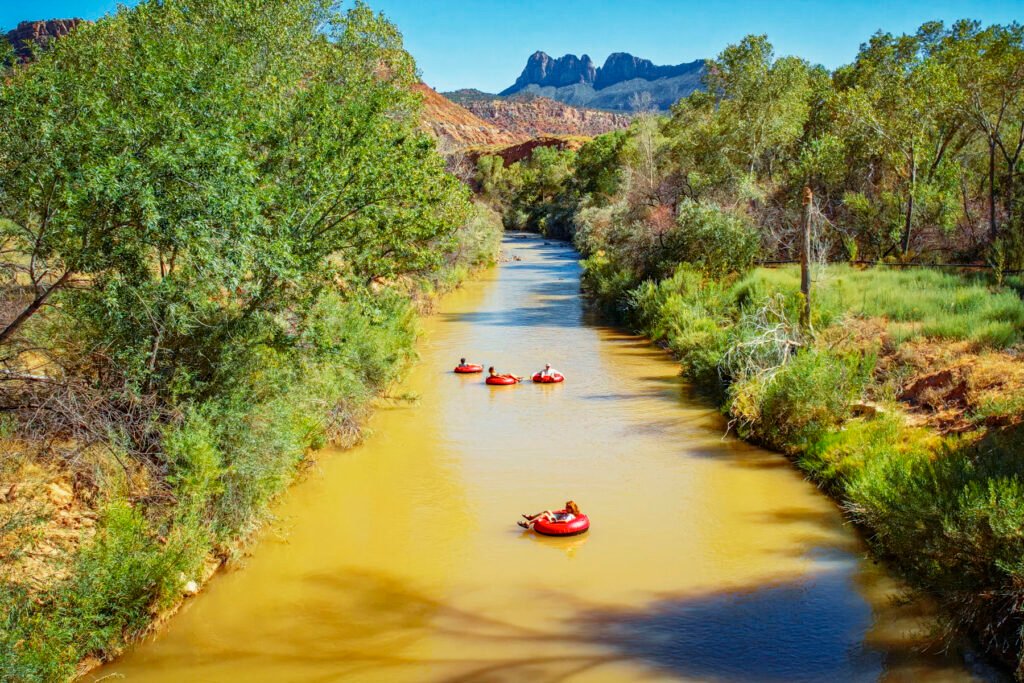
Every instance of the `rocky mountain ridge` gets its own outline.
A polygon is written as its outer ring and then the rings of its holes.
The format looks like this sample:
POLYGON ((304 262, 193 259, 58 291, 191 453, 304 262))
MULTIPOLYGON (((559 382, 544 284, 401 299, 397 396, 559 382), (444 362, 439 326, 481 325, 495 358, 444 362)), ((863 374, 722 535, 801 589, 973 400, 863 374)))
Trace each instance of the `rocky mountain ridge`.
POLYGON ((514 84, 500 93, 501 97, 524 93, 548 97, 570 105, 617 111, 633 111, 642 106, 652 106, 659 109, 666 109, 679 99, 702 87, 705 59, 674 65, 655 65, 652 61, 621 52, 610 54, 602 67, 596 67, 588 55, 577 56, 570 54, 555 59, 540 50, 530 56, 523 71, 514 84))

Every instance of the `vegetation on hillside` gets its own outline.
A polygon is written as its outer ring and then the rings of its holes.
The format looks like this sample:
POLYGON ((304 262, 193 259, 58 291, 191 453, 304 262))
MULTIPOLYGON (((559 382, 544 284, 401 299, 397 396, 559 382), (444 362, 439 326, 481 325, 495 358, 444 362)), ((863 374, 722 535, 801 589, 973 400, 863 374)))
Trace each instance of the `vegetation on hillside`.
POLYGON ((928 23, 913 35, 875 34, 863 46, 854 62, 831 73, 795 57, 776 57, 765 36, 749 36, 708 63, 704 90, 678 102, 666 118, 643 113, 626 132, 602 135, 572 154, 538 148, 529 160, 509 166, 481 157, 475 178, 485 198, 504 211, 506 224, 574 238, 585 259, 585 286, 596 300, 678 355, 685 375, 727 413, 731 430, 788 454, 843 503, 876 548, 915 585, 945 604, 953 626, 970 628, 987 650, 1024 673, 1021 663, 1024 590, 1024 459, 1023 301, 1019 271, 1024 265, 1024 27, 928 23), (757 263, 800 257, 801 190, 812 190, 812 318, 803 325, 798 269, 757 267, 757 263), (919 267, 952 262, 990 266, 986 271, 919 267))
POLYGON ((109 657, 177 599, 211 552, 224 557, 263 520, 268 502, 289 482, 313 447, 354 441, 371 398, 390 387, 413 352, 416 305, 426 291, 451 285, 467 268, 493 259, 501 226, 492 210, 474 206, 418 124, 415 67, 396 28, 361 4, 342 14, 327 0, 257 3, 228 0, 145 0, 61 39, 28 65, 11 65, 0 84, 0 460, 0 675, 6 681, 62 680, 72 676, 83 657, 109 657))

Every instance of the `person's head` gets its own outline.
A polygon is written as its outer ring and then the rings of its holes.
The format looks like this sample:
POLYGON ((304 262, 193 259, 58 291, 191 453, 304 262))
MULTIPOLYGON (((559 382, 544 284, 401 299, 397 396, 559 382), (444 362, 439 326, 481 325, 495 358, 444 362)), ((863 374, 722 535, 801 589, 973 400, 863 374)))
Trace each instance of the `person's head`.
POLYGON ((460 361, 460 365, 466 365, 466 358, 461 358, 460 361))
POLYGON ((580 515, 580 509, 575 501, 570 500, 565 503, 565 509, 570 513, 576 515, 580 515))
POLYGON ((492 366, 488 368, 488 372, 491 376, 492 375, 496 374, 495 368, 492 366))
POLYGON ((545 370, 549 370, 551 369, 551 365, 550 363, 546 363, 545 366, 545 370))

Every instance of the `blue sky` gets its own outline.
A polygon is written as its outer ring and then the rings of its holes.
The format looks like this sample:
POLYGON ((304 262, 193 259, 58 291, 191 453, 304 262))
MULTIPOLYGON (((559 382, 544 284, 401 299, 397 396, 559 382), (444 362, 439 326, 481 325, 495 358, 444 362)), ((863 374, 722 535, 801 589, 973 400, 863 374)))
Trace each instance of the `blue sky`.
MULTIPOLYGON (((894 33, 911 32, 924 21, 939 19, 949 22, 966 17, 993 24, 1024 20, 1024 0, 666 0, 370 0, 370 5, 390 17, 402 29, 407 47, 417 60, 426 82, 441 91, 470 86, 494 93, 512 84, 532 52, 539 49, 556 56, 588 53, 599 66, 610 52, 625 51, 667 65, 716 55, 725 46, 750 33, 766 33, 779 54, 794 54, 832 68, 850 61, 863 41, 880 28, 894 33)), ((118 6, 114 0, 0 0, 0 27, 8 29, 25 19, 79 16, 94 19, 118 6)))

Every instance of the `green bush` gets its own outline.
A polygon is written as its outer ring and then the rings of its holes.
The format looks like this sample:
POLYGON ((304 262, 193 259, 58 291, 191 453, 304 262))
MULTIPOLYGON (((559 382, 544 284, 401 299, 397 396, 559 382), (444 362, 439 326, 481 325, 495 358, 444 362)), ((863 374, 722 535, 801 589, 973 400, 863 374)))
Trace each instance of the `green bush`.
POLYGON ((874 368, 875 358, 851 354, 840 355, 811 347, 800 352, 787 364, 766 378, 758 374, 733 384, 729 390, 729 409, 742 432, 777 449, 791 453, 798 453, 806 450, 831 431, 843 423, 850 415, 850 404, 861 396, 874 368))
POLYGON ((670 266, 669 272, 679 263, 690 263, 711 278, 720 278, 732 273, 742 273, 748 270, 754 262, 760 247, 760 235, 747 217, 739 213, 728 212, 717 207, 684 200, 677 207, 676 227, 664 237, 665 249, 662 257, 670 266))
POLYGON ((672 277, 656 283, 646 282, 631 291, 628 298, 631 320, 639 331, 657 341, 664 341, 679 359, 685 375, 703 391, 717 397, 724 388, 720 366, 729 342, 730 316, 733 310, 728 288, 718 281, 708 280, 691 266, 680 265, 672 277))
POLYGON ((582 278, 582 283, 588 294, 606 309, 615 311, 621 314, 625 312, 626 305, 625 301, 627 294, 637 283, 636 277, 629 271, 612 262, 603 251, 599 251, 580 262, 583 269, 582 278))
POLYGON ((872 541, 897 558, 900 566, 917 581, 927 586, 958 616, 967 621, 978 618, 983 631, 1003 653, 1018 648, 1022 621, 1021 604, 1024 593, 1024 464, 1019 455, 1024 442, 1020 428, 995 433, 976 443, 949 440, 936 452, 891 453, 868 460, 857 478, 853 478, 846 491, 854 517, 872 530, 872 541), (1000 615, 999 622, 988 620, 994 615, 1000 615))
POLYGON ((144 630, 152 620, 152 613, 175 599, 182 584, 181 575, 194 576, 206 551, 206 545, 196 538, 195 530, 182 526, 172 527, 161 541, 140 512, 122 503, 110 506, 103 514, 95 541, 79 553, 68 579, 37 597, 20 588, 11 588, 0 594, 0 668, 3 681, 52 681, 70 678, 80 660, 89 654, 100 657, 116 652, 125 639, 144 630))

